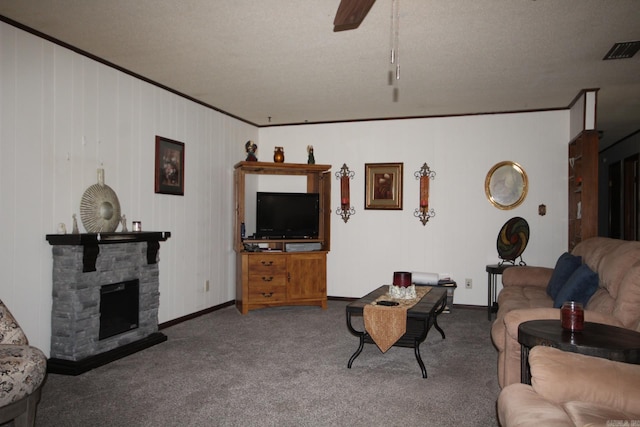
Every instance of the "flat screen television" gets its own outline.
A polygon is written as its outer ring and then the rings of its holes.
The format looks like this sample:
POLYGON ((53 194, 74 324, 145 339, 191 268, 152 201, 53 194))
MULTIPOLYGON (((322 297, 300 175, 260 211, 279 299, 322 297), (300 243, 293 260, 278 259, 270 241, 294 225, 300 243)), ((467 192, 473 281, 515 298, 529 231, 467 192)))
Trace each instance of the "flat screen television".
POLYGON ((319 193, 292 193, 258 192, 256 203, 256 238, 263 239, 317 239, 319 234, 319 193))

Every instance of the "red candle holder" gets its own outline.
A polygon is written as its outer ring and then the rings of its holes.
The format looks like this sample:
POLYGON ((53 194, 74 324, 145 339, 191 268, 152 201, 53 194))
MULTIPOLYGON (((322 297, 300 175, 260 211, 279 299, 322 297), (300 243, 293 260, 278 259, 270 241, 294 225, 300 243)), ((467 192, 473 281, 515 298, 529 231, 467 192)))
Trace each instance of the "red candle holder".
POLYGON ((562 328, 569 331, 574 332, 581 332, 584 328, 584 311, 583 306, 581 303, 574 301, 565 301, 560 311, 562 328))
POLYGON ((411 286, 412 278, 412 273, 410 272, 394 272, 394 276, 393 283, 394 286, 403 287, 407 287, 411 286))

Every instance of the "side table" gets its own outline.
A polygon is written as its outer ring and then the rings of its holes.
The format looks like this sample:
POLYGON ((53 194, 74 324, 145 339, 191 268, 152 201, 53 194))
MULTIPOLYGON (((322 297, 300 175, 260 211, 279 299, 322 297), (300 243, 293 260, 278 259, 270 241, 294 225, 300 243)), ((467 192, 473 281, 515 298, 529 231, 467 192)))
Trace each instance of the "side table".
POLYGON ((491 265, 486 265, 486 271, 488 274, 487 294, 488 320, 492 320, 492 313, 497 312, 498 308, 497 299, 497 276, 502 274, 507 268, 513 267, 516 265, 508 264, 493 264, 491 265))
POLYGON ((557 348, 561 350, 635 364, 640 364, 640 333, 632 330, 609 325, 590 322, 585 322, 583 332, 571 332, 563 329, 560 320, 547 320, 534 320, 521 323, 518 328, 518 340, 521 345, 521 382, 525 384, 531 384, 531 375, 528 360, 529 350, 536 345, 543 345, 557 348))

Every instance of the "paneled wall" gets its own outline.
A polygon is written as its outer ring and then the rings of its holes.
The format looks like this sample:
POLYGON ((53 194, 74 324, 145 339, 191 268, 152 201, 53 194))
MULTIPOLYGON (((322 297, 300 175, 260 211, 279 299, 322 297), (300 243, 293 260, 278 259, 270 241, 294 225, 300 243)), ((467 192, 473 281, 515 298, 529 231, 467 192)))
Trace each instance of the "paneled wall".
POLYGON ((0 23, 0 271, 0 298, 10 307, 32 342, 49 354, 51 303, 51 247, 45 240, 45 234, 56 233, 59 223, 64 223, 70 232, 74 212, 83 231, 79 213, 80 200, 86 188, 96 183, 98 166, 105 169, 105 181, 118 195, 122 211, 129 221, 140 220, 144 230, 171 231, 172 237, 160 247, 160 322, 171 320, 233 299, 234 263, 231 238, 233 207, 233 164, 244 158, 244 142, 257 139, 258 129, 5 24, 0 23), (155 142, 156 134, 185 143, 185 193, 184 197, 154 194, 155 142), (210 292, 204 292, 205 280, 211 280, 210 292))

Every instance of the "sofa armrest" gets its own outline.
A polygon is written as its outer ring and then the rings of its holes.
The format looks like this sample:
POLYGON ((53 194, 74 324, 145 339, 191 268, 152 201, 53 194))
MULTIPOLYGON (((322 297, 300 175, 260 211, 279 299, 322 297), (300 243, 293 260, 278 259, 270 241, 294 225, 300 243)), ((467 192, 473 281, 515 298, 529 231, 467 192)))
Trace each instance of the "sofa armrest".
POLYGON ((0 299, 0 344, 5 344, 28 345, 28 340, 26 336, 15 318, 5 304, 0 299))
MULTIPOLYGON (((513 383, 520 382, 521 376, 521 346, 518 341, 518 328, 521 323, 526 321, 548 319, 560 320, 560 310, 553 308, 530 308, 526 309, 516 309, 506 313, 502 319, 495 320, 504 324, 504 332, 500 332, 500 328, 496 324, 492 329, 492 334, 504 334, 504 341, 493 340, 500 352, 499 357, 499 381, 502 388, 513 383)), ((590 322, 602 323, 621 327, 623 326, 620 321, 612 316, 589 310, 585 310, 585 321, 590 322)))
POLYGON ((575 426, 571 419, 562 407, 558 404, 550 401, 535 392, 532 386, 516 383, 506 387, 500 392, 497 403, 497 409, 500 425, 504 427, 515 426, 521 427, 560 426, 575 426))
POLYGON ((529 361, 532 377, 532 386, 536 393, 549 400, 558 404, 573 401, 579 401, 593 403, 631 414, 640 416, 640 410, 638 404, 640 400, 640 365, 629 364, 575 353, 565 352, 555 348, 542 346, 536 346, 529 352, 529 361))
POLYGON ((516 309, 509 312, 504 316, 504 320, 507 336, 517 342, 518 336, 518 328, 521 323, 532 320, 536 320, 555 319, 560 320, 560 309, 552 308, 530 308, 524 309, 516 309))
POLYGON ((553 272, 553 268, 530 266, 521 266, 517 267, 513 267, 505 269, 502 275, 502 281, 503 287, 516 286, 537 286, 546 288, 553 272))

